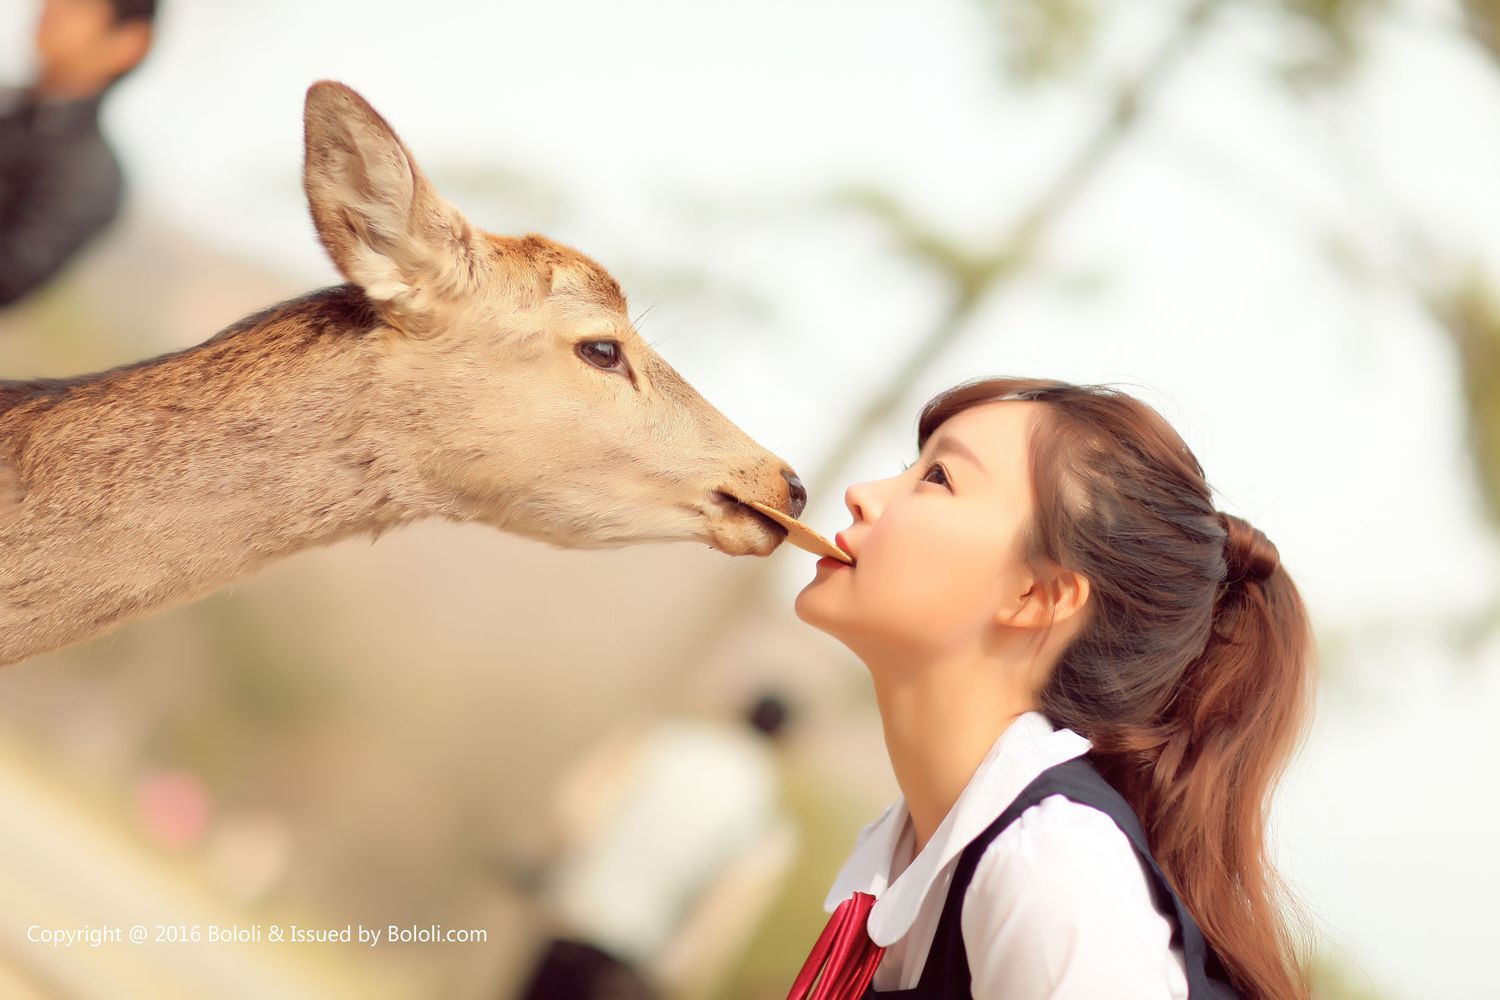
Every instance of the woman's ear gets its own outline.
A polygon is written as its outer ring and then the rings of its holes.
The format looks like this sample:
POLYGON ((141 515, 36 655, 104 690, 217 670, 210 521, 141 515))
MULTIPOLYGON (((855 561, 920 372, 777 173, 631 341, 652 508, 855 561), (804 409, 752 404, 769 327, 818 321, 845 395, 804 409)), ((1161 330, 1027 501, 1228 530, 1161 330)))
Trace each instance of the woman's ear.
POLYGON ((1088 579, 1077 572, 1061 570, 1047 582, 1034 577, 1023 578, 1023 584, 1028 588, 1014 600, 997 611, 994 619, 997 623, 1011 627, 1038 629, 1066 621, 1085 608, 1090 590, 1088 579))

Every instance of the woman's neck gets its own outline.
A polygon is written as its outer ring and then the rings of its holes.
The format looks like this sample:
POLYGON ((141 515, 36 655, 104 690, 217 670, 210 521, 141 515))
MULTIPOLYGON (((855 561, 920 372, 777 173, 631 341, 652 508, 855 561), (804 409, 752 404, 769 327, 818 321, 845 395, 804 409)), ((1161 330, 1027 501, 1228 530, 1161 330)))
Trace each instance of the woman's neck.
POLYGON ((872 672, 890 761, 910 813, 915 835, 913 857, 924 848, 999 737, 1018 716, 1036 707, 1007 686, 1005 671, 994 662, 954 661, 924 664, 915 670, 908 662, 899 673, 872 672))

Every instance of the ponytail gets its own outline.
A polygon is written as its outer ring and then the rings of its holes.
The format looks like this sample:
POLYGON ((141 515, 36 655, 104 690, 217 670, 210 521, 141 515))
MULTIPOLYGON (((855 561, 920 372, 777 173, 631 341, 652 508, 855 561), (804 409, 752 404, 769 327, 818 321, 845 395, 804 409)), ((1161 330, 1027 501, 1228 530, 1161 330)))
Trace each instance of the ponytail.
POLYGON ((1113 776, 1145 825, 1155 858, 1246 996, 1298 1000, 1311 995, 1310 971, 1297 958, 1301 943, 1293 938, 1277 906, 1296 906, 1267 854, 1265 838, 1273 790, 1295 750, 1310 714, 1313 685, 1309 659, 1313 644, 1303 603, 1275 548, 1263 533, 1236 516, 1219 513, 1226 530, 1226 574, 1214 606, 1212 626, 1203 652, 1189 663, 1160 722, 1113 732, 1114 745, 1103 751, 1118 760, 1113 776))

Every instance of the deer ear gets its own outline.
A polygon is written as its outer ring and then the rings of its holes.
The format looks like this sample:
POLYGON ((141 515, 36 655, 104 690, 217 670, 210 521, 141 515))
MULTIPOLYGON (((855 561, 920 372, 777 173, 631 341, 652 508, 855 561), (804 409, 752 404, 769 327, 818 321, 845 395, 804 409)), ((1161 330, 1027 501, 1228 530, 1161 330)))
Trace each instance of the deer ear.
POLYGON ((352 89, 332 81, 319 81, 308 88, 305 104, 304 188, 319 237, 343 277, 359 285, 392 325, 422 337, 440 330, 443 304, 467 294, 485 270, 478 265, 486 252, 484 243, 461 213, 436 193, 401 140, 382 117, 352 89))

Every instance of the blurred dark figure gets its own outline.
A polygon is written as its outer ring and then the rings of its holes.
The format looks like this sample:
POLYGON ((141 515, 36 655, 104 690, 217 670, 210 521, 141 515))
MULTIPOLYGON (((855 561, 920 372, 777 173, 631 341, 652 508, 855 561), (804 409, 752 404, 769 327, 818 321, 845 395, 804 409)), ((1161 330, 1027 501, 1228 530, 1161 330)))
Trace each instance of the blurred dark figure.
POLYGON ((120 206, 123 186, 120 166, 99 129, 100 103, 112 86, 140 62, 150 48, 156 0, 44 0, 36 31, 37 77, 29 87, 0 89, 0 306, 12 304, 53 277, 87 242, 113 219, 120 206))
POLYGON ((664 995, 706 996, 742 949, 784 881, 797 844, 795 828, 779 807, 780 776, 775 748, 784 735, 788 706, 769 692, 753 700, 738 723, 674 719, 618 733, 601 743, 558 784, 557 812, 566 842, 541 878, 541 892, 555 927, 520 995, 525 1000, 653 1000, 664 995))
POLYGON ((661 994, 632 966, 606 951, 586 942, 565 938, 555 938, 550 941, 529 982, 521 995, 522 1000, 656 1000, 661 994))

